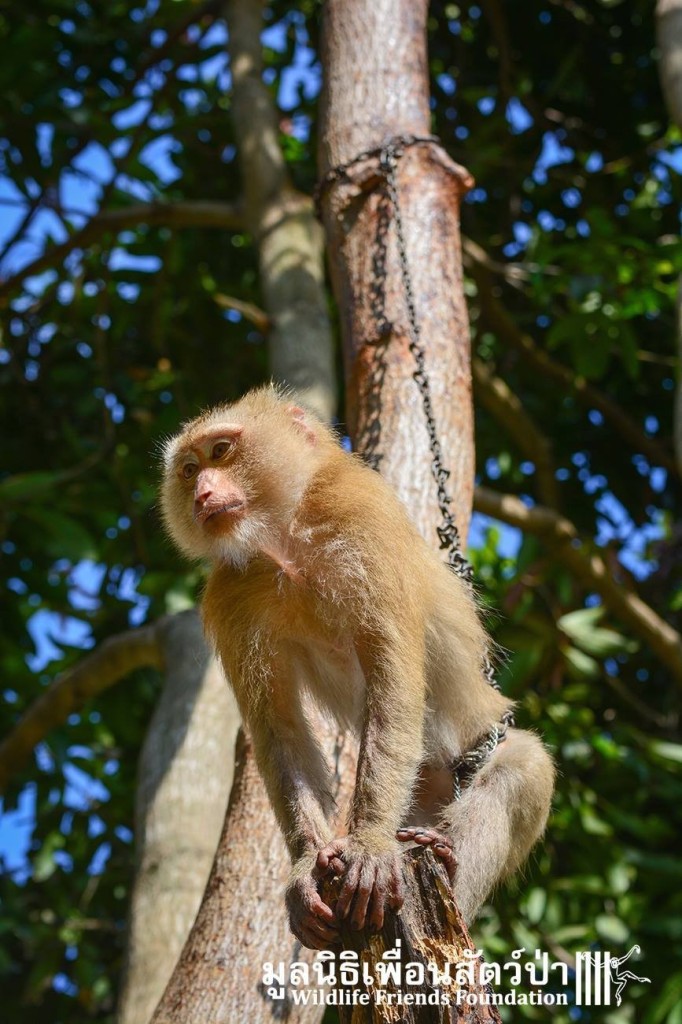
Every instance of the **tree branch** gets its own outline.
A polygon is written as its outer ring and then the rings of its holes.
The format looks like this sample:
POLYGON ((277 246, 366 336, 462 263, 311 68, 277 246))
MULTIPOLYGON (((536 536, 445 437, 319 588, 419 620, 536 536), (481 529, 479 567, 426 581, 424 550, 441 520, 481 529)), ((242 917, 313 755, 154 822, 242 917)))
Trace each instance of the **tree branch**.
POLYGON ((587 543, 580 538, 573 523, 553 510, 540 506, 528 507, 516 496, 496 492, 487 488, 476 488, 474 504, 477 511, 536 535, 550 547, 559 561, 565 565, 584 586, 599 593, 607 606, 647 644, 658 658, 670 671, 676 683, 682 688, 682 636, 663 619, 633 591, 627 589, 609 571, 601 556, 589 549, 587 543))
POLYGON ((499 262, 492 258, 481 246, 466 235, 462 235, 462 252, 464 266, 473 274, 472 265, 477 264, 489 271, 503 277, 513 287, 520 291, 523 282, 528 281, 533 275, 542 274, 549 276, 557 276, 561 272, 558 266, 533 262, 499 262))
POLYGON ((241 204, 206 200, 187 201, 174 203, 156 203, 131 205, 117 209, 103 210, 96 214, 81 228, 76 231, 65 241, 44 252, 36 259, 0 284, 0 297, 9 295, 19 287, 26 278, 58 266, 74 249, 87 247, 108 232, 117 232, 143 224, 150 226, 165 226, 173 228, 217 228, 225 230, 241 230, 245 224, 241 204))
POLYGON ((163 658, 156 625, 150 625, 122 633, 104 640, 94 651, 75 666, 61 674, 51 685, 26 711, 0 745, 0 793, 5 791, 9 779, 20 770, 37 744, 45 738, 51 730, 62 724, 71 713, 81 707, 86 701, 107 689, 135 669, 146 666, 163 669, 163 658))
POLYGON ((232 782, 239 714, 235 697, 205 639, 198 611, 188 610, 167 617, 159 623, 158 634, 166 661, 162 685, 138 761, 134 824, 136 864, 131 890, 123 974, 120 983, 116 1024, 145 1024, 149 1021, 171 975, 201 903, 221 831, 232 782))
MULTIPOLYGON (((678 128, 682 128, 682 0, 658 0, 655 14, 657 43, 660 51, 659 68, 661 83, 669 115, 678 128)), ((677 465, 680 476, 682 476, 682 378, 678 374, 674 403, 674 415, 673 438, 677 465)), ((676 335, 675 339, 678 358, 682 361, 682 277, 679 284, 675 307, 676 317, 676 335)))
POLYGON ((274 378, 292 387, 302 402, 327 421, 334 415, 336 401, 336 384, 332 342, 327 307, 322 232, 309 197, 294 188, 280 143, 279 114, 271 93, 263 78, 263 48, 260 34, 263 26, 263 3, 258 0, 229 0, 225 7, 229 31, 228 46, 233 87, 231 112, 238 144, 246 225, 257 244, 263 302, 271 326, 267 334, 270 368, 274 378))
POLYGON ((515 62, 509 34, 506 16, 502 4, 497 0, 482 0, 482 7, 487 20, 496 46, 499 72, 500 98, 505 104, 513 94, 515 62))
POLYGON ((682 0, 658 0, 655 11, 656 37, 660 51, 659 66, 661 84, 670 118, 678 127, 682 126, 682 0))
POLYGON ((531 337, 519 329, 494 292, 489 269, 469 251, 467 266, 478 288, 482 316, 491 330, 502 340, 518 351, 527 363, 543 377, 554 379, 572 391, 584 404, 601 412, 604 417, 635 450, 642 453, 655 465, 661 466, 679 478, 680 473, 674 457, 656 440, 647 436, 639 426, 623 412, 622 408, 605 394, 582 377, 576 376, 572 370, 553 359, 537 346, 531 337))
MULTIPOLYGON (((678 373, 675 393, 673 419, 673 441, 678 471, 682 478, 682 374, 678 373)), ((682 276, 679 281, 675 306, 676 323, 675 342, 678 355, 679 365, 682 365, 682 276)))
POLYGON ((226 310, 234 310, 242 315, 245 319, 253 324, 262 335, 267 336, 272 327, 272 323, 266 312, 262 309, 254 304, 223 293, 214 293, 213 298, 217 305, 226 310))
POLYGON ((538 495, 543 503, 556 509, 560 503, 551 443, 525 410, 519 398, 502 379, 493 374, 482 360, 474 358, 472 362, 472 373, 476 396, 484 407, 510 436, 522 453, 535 464, 538 495))

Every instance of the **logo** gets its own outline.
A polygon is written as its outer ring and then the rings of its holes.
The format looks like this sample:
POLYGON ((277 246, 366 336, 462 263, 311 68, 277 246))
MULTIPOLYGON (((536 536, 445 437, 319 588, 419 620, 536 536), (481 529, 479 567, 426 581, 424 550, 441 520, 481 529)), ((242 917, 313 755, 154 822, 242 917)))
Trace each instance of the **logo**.
POLYGON ((293 1005, 386 1005, 481 1006, 485 1005, 536 1006, 620 1006, 628 982, 650 983, 650 979, 636 974, 626 966, 632 957, 642 951, 637 943, 623 956, 617 957, 608 951, 580 951, 560 961, 552 961, 547 951, 535 950, 532 957, 524 948, 513 950, 505 963, 486 961, 481 950, 464 949, 460 961, 439 963, 418 959, 408 963, 399 938, 374 962, 369 951, 318 952, 311 964, 306 961, 269 963, 263 964, 262 989, 267 998, 293 1005))
POLYGON ((612 1000, 612 992, 617 1006, 621 1005, 623 991, 629 980, 644 983, 651 983, 649 978, 638 976, 623 966, 632 955, 641 953, 640 945, 634 945, 627 954, 618 959, 609 952, 577 952, 576 957, 575 992, 576 1005, 610 1005, 612 1000))

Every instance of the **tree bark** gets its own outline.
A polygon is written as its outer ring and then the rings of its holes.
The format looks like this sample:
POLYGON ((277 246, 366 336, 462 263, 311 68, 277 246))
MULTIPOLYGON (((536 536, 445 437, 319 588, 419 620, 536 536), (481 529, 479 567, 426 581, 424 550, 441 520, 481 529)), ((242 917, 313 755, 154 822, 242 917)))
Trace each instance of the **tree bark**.
MULTIPOLYGON (((341 314, 350 430, 357 450, 369 455, 403 499, 419 529, 430 542, 437 545, 438 512, 422 400, 412 377, 415 367, 408 345, 410 334, 404 284, 399 264, 394 215, 377 174, 377 159, 370 159, 348 170, 349 180, 324 187, 321 198, 334 289, 341 314), (376 314, 380 309, 388 324, 383 333, 376 314)), ((464 298, 459 225, 459 199, 473 181, 436 143, 409 146, 398 163, 398 188, 412 282, 440 440, 447 453, 455 517, 464 541, 472 501, 474 461, 468 321, 464 298)), ((332 169, 400 135, 429 136, 430 128, 426 27, 427 0, 328 0, 325 9, 322 56, 326 74, 321 107, 319 167, 322 181, 332 169)))
MULTIPOLYGON (((657 40, 660 52, 659 67, 662 87, 671 120, 682 130, 682 0, 658 0, 656 11, 657 40)), ((682 377, 679 373, 675 395, 673 436, 676 460, 680 474, 682 474, 682 377)), ((677 328, 676 333, 676 346, 679 357, 682 362, 682 278, 680 278, 676 307, 677 328)))
MULTIPOLYGON (((298 1024, 313 1024, 323 1013, 322 1006, 294 1007, 286 998, 280 1003, 272 1004, 262 980, 265 961, 283 961, 287 966, 294 961, 312 962, 314 952, 303 948, 289 930, 284 909, 283 888, 290 864, 247 738, 242 731, 238 742, 237 763, 230 802, 217 852, 199 914, 176 969, 151 1024, 233 1024, 237 1022, 267 1022, 279 1017, 298 1024)), ((334 748, 325 752, 335 767, 336 788, 334 796, 341 799, 343 782, 354 776, 355 744, 338 733, 334 748)))
POLYGON ((274 378, 293 387, 300 399, 324 420, 330 420, 336 409, 336 383, 324 280, 323 238, 310 198, 294 190, 279 142, 278 114, 263 78, 261 33, 263 13, 263 0, 229 0, 226 8, 230 35, 229 50, 233 89, 232 108, 242 172, 246 222, 258 247, 261 285, 271 328, 268 336, 270 365, 274 378))
POLYGON ((240 720, 236 704, 218 664, 206 647, 198 614, 191 610, 164 621, 159 629, 167 670, 164 686, 153 716, 139 762, 136 796, 136 848, 138 864, 132 893, 127 948, 127 961, 119 1008, 118 1024, 146 1024, 165 988, 201 901, 220 833, 232 781, 235 739, 240 720))

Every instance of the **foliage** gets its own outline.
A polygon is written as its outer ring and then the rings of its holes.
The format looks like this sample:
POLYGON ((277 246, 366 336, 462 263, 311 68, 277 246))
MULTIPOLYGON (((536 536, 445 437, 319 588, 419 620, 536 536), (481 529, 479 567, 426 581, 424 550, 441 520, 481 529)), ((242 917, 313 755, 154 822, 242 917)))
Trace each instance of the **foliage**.
MULTIPOLYGON (((263 337, 216 300, 218 293, 260 303, 254 249, 244 232, 139 226, 101 234, 5 293, 0 359, 5 460, 0 488, 3 570, 0 729, 4 733, 55 674, 108 634, 191 600, 198 585, 162 540, 154 504, 154 450, 160 438, 199 406, 240 393, 268 372, 263 337)), ((678 220, 680 148, 666 121, 655 68, 651 3, 607 0, 468 6, 437 1, 431 9, 430 44, 434 126, 451 155, 473 171, 478 183, 463 206, 463 230, 499 264, 522 263, 520 280, 494 271, 498 295, 517 326, 574 375, 588 380, 651 439, 670 437, 674 380, 673 301, 682 260, 678 220)), ((489 527, 474 558, 486 601, 497 610, 496 639, 509 653, 503 684, 520 702, 519 719, 541 731, 555 752, 561 776, 550 836, 521 885, 505 891, 481 923, 477 934, 494 956, 518 947, 573 951, 597 942, 620 953, 637 940, 652 987, 631 992, 609 1021, 681 1022, 682 903, 678 849, 682 752, 675 685, 654 657, 533 538, 489 527)), ((208 198, 229 201, 239 196, 223 30, 215 4, 150 0, 146 6, 71 0, 0 6, 2 107, 0 189, 6 278, 68 238, 95 210, 208 198)), ((131 828, 134 766, 158 684, 143 672, 104 695, 48 738, 5 802, 33 820, 27 861, 4 873, 1 969, 6 1019, 40 1022, 111 1020, 132 866, 131 828)), ((468 281, 477 352, 507 381, 551 443, 562 509, 623 579, 679 628, 682 590, 673 570, 682 542, 673 514, 680 482, 629 444, 598 410, 557 379, 542 379, 516 348, 487 328, 484 296, 468 281)), ((282 109, 281 142, 297 185, 308 192, 314 183, 315 100, 319 86, 317 4, 275 2, 268 12, 266 77, 282 109)), ((481 482, 537 500, 535 463, 510 443, 498 423, 479 413, 477 444, 481 482)))

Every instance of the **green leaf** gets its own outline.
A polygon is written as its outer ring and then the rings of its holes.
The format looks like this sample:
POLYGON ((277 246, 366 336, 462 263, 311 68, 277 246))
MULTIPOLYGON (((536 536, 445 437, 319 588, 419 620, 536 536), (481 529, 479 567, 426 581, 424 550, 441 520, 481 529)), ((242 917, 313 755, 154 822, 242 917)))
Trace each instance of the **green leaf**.
POLYGON ((636 641, 630 640, 610 629, 602 628, 597 628, 596 624, 600 621, 606 609, 600 605, 595 607, 581 609, 566 614, 559 619, 557 625, 584 652, 598 658, 603 658, 625 652, 632 653, 637 650, 638 645, 636 641))
POLYGON ((583 827, 588 834, 600 836, 612 836, 613 830, 609 823, 600 818, 588 807, 581 808, 581 819, 583 827))
POLYGON ((571 339, 571 352, 574 364, 578 374, 589 380, 597 380, 604 376, 611 359, 611 347, 602 336, 597 336, 597 332, 594 322, 587 322, 584 326, 584 330, 590 330, 590 334, 582 334, 571 339))
POLYGON ((625 944, 630 938, 630 931, 624 921, 614 915, 606 914, 601 914, 596 917, 595 922, 595 927, 600 938, 605 941, 613 943, 617 945, 625 944))
POLYGON ((575 647, 567 647, 562 652, 574 676, 581 678, 594 679, 599 677, 601 671, 599 663, 575 647))
POLYGON ((57 865, 54 861, 54 852, 65 847, 65 838, 59 831, 52 831, 45 839, 42 846, 33 859, 33 874, 36 881, 41 882, 46 881, 53 873, 56 869, 57 865))
POLYGON ((545 913, 547 902, 547 894, 545 890, 540 888, 532 888, 526 899, 526 913, 530 922, 536 924, 541 921, 545 913))
POLYGON ((682 763, 682 744, 678 744, 657 740, 651 740, 648 745, 651 752, 655 755, 664 759, 680 763, 682 763))
POLYGON ((604 617, 605 609, 601 604, 593 607, 582 608, 565 614, 558 619, 558 626, 568 635, 574 638, 583 630, 588 627, 591 628, 604 617))
POLYGON ((41 471, 40 472, 22 473, 6 477, 0 481, 0 501, 17 502, 31 500, 36 498, 60 485, 64 479, 64 472, 41 471))
POLYGON ((64 558, 72 562, 87 559, 97 560, 97 546, 88 531, 79 520, 51 508, 28 505, 25 510, 26 517, 40 526, 47 538, 46 549, 55 558, 64 558))
POLYGON ((608 883, 614 895, 624 894, 629 890, 632 879, 634 873, 632 868, 623 862, 619 862, 611 867, 608 872, 608 883))

